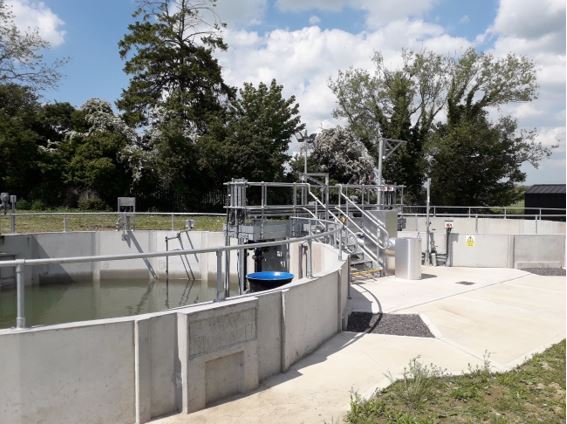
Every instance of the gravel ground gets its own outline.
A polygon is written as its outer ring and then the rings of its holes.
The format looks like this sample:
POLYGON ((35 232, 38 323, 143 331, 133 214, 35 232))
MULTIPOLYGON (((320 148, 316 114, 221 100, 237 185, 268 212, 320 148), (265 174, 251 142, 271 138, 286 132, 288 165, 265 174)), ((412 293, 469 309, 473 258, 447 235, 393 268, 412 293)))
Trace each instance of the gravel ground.
POLYGON ((424 337, 434 337, 427 326, 417 314, 375 314, 364 312, 353 312, 349 317, 347 331, 360 332, 367 332, 371 333, 403 336, 424 337))
POLYGON ((565 276, 566 274, 566 270, 562 268, 526 268, 521 270, 526 271, 537 275, 546 276, 565 276))

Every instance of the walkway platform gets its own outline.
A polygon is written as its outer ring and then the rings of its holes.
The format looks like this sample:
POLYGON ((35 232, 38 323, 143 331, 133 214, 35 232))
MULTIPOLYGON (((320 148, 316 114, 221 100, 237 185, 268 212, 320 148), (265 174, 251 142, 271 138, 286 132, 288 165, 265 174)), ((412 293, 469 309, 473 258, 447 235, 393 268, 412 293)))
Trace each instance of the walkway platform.
POLYGON ((377 389, 389 385, 391 377, 399 376, 412 358, 418 357, 421 362, 434 364, 452 373, 466 372, 470 367, 482 366, 486 357, 495 371, 507 370, 525 361, 530 356, 565 338, 565 277, 539 276, 518 270, 508 269, 424 267, 423 280, 411 281, 390 277, 358 281, 352 288, 351 309, 357 312, 419 314, 436 338, 426 338, 364 333, 343 332, 330 339, 313 353, 295 364, 285 373, 269 378, 254 392, 227 400, 222 403, 188 415, 181 414, 153 421, 162 424, 197 423, 339 423, 348 409, 351 393, 369 396, 377 389))

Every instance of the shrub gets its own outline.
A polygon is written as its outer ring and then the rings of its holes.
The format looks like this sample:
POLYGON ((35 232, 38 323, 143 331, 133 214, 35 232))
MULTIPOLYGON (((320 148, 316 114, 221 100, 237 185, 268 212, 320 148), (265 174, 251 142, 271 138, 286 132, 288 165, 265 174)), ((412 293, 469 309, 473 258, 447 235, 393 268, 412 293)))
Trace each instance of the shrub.
POLYGON ((31 204, 30 210, 39 211, 45 210, 45 205, 43 201, 39 200, 34 200, 31 204))
POLYGON ((89 210, 104 211, 110 209, 104 201, 98 197, 94 196, 88 197, 81 197, 78 202, 78 206, 80 210, 88 211, 89 210))
POLYGON ((29 210, 31 209, 31 205, 30 202, 24 199, 18 199, 16 203, 16 209, 23 210, 29 210))

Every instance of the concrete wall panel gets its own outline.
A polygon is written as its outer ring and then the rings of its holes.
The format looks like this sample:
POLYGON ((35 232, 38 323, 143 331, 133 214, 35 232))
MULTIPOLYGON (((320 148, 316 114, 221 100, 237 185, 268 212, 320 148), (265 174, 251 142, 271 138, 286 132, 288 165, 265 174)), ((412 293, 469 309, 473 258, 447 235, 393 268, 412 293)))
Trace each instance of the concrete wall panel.
POLYGON ((134 328, 133 321, 109 322, 86 326, 76 326, 69 324, 42 329, 1 335, 0 361, 2 368, 0 382, 0 422, 28 424, 43 423, 74 424, 78 422, 87 423, 132 423, 134 419, 134 369, 133 365, 134 351, 134 328))

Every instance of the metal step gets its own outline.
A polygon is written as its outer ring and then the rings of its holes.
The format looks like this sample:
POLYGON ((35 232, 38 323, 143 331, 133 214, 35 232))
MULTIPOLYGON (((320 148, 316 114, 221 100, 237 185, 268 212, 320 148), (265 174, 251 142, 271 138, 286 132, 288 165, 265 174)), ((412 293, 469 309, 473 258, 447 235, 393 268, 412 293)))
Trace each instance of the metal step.
POLYGON ((358 259, 352 260, 350 262, 351 267, 354 266, 364 264, 371 264, 373 261, 370 259, 360 258, 362 259, 358 259))

